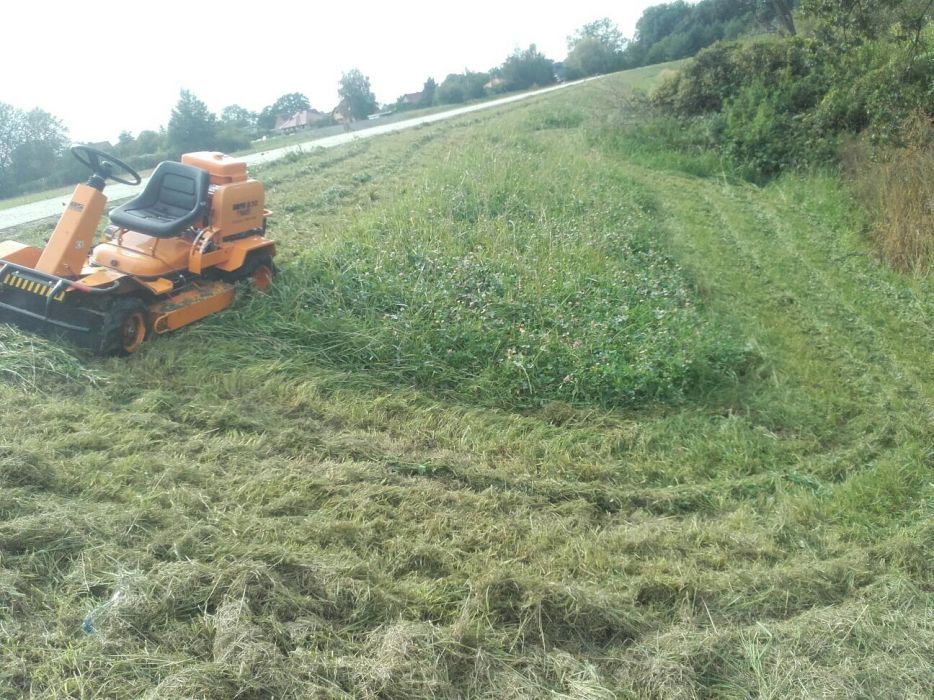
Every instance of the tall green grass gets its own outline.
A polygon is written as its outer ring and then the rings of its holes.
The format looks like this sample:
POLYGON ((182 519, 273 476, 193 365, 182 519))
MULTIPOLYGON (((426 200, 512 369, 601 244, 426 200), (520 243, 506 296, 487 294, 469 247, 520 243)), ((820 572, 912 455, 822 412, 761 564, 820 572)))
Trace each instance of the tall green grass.
POLYGON ((382 377, 485 403, 509 406, 539 405, 553 400, 614 406, 675 399, 733 378, 745 354, 732 329, 706 314, 687 275, 665 252, 666 231, 659 220, 656 201, 613 159, 588 150, 580 134, 581 112, 539 111, 507 128, 482 128, 449 160, 431 164, 414 185, 355 219, 340 240, 304 252, 284 273, 271 300, 258 305, 239 327, 243 332, 265 334, 332 367, 373 372, 382 377))

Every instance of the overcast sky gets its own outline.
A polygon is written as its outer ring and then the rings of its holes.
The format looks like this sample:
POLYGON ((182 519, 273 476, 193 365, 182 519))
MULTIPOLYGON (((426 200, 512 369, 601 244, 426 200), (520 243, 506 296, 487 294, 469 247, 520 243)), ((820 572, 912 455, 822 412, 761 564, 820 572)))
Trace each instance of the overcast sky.
POLYGON ((611 17, 629 37, 643 9, 662 0, 569 0, 507 1, 477 0, 453 3, 414 0, 314 3, 176 0, 67 2, 19 0, 5 4, 0 52, 0 100, 22 109, 41 107, 63 120, 73 141, 114 140, 122 129, 136 133, 166 124, 181 88, 190 89, 216 112, 233 102, 258 111, 286 92, 303 92, 317 109, 328 111, 337 103, 337 83, 343 71, 357 66, 369 77, 378 101, 392 102, 402 93, 418 91, 429 75, 440 81, 450 72, 488 69, 501 63, 511 51, 535 43, 548 57, 561 61, 566 55, 566 37, 582 24, 603 17, 611 17))

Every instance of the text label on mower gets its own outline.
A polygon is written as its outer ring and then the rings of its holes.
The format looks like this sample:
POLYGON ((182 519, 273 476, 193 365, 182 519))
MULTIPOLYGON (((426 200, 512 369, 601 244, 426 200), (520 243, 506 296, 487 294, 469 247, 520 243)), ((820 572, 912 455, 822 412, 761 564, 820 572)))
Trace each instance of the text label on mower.
POLYGON ((233 205, 233 209, 240 217, 246 217, 250 215, 253 208, 259 205, 258 200, 249 200, 251 201, 238 202, 233 205))

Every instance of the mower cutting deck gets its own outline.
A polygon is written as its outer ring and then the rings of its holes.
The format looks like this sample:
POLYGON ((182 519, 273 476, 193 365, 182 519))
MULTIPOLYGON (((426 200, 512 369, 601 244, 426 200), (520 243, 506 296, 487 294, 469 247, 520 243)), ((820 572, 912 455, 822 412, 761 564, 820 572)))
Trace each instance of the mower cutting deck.
POLYGON ((135 352, 148 335, 166 333, 227 308, 234 300, 236 282, 249 281, 258 289, 268 288, 274 273, 275 244, 265 237, 267 216, 263 184, 247 177, 245 162, 219 153, 201 152, 182 155, 181 162, 166 161, 158 165, 140 196, 112 210, 103 241, 92 245, 107 200, 102 192, 108 179, 131 185, 140 184, 140 175, 117 158, 88 146, 73 146, 70 152, 93 172, 86 184, 79 184, 44 249, 11 241, 0 242, 0 319, 28 328, 65 334, 79 344, 101 354, 129 354, 135 352))

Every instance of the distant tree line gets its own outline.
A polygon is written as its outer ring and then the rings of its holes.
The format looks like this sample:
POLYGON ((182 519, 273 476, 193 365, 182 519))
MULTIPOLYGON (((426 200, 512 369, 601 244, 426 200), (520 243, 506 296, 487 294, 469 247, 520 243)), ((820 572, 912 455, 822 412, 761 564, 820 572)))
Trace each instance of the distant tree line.
POLYGON ((735 39, 752 34, 778 31, 794 35, 793 10, 798 0, 702 0, 693 5, 679 0, 647 8, 637 24, 635 37, 621 54, 621 68, 632 68, 694 56, 698 51, 719 41, 735 39))
POLYGON ((477 72, 467 69, 461 73, 448 74, 440 84, 432 77, 427 78, 423 85, 421 92, 399 97, 391 109, 398 110, 418 109, 439 105, 454 105, 502 93, 552 85, 561 77, 560 64, 542 54, 533 43, 526 49, 518 49, 508 56, 502 64, 486 71, 477 72))
POLYGON ((402 95, 395 104, 395 109, 414 109, 435 105, 456 104, 498 93, 548 85, 559 80, 571 80, 693 56, 700 50, 721 40, 768 32, 796 33, 792 14, 799 0, 702 0, 694 4, 679 0, 647 8, 637 23, 635 37, 630 41, 608 17, 585 24, 568 37, 568 52, 563 62, 555 62, 541 54, 534 45, 511 54, 502 65, 483 72, 466 71, 449 75, 438 85, 433 78, 426 79, 419 99, 411 100, 402 95))

